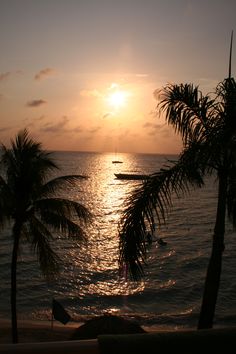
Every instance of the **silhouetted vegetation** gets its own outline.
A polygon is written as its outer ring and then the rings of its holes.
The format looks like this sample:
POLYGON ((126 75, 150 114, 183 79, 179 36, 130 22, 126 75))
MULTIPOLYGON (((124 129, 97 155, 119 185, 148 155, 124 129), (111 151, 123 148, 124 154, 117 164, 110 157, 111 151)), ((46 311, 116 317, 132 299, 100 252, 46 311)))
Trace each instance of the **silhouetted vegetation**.
POLYGON ((165 221, 165 217, 171 206, 173 195, 181 196, 188 194, 192 186, 201 188, 204 184, 204 178, 215 173, 218 179, 218 200, 214 231, 212 241, 212 251, 207 271, 198 328, 212 328, 220 281, 222 258, 224 247, 225 224, 226 212, 235 227, 236 223, 236 83, 229 70, 229 77, 217 85, 214 100, 208 95, 203 95, 199 88, 191 84, 168 84, 159 93, 159 102, 157 106, 158 113, 165 113, 167 123, 173 126, 177 133, 181 135, 183 143, 183 149, 177 162, 170 162, 168 166, 155 173, 139 187, 134 190, 132 194, 127 200, 120 226, 120 265, 127 264, 131 275, 135 279, 139 279, 144 274, 143 267, 147 253, 146 242, 146 229, 147 225, 154 231, 154 217, 160 224, 165 221))
POLYGON ((0 176, 0 225, 3 228, 7 221, 12 222, 12 236, 13 244, 11 268, 11 300, 12 322, 12 338, 14 343, 18 342, 16 301, 17 283, 16 274, 19 245, 22 241, 28 242, 32 247, 33 252, 37 254, 38 259, 41 270, 44 276, 50 279, 58 273, 60 259, 53 249, 53 243, 58 235, 72 239, 81 241, 86 239, 86 235, 84 229, 91 219, 91 215, 86 207, 77 202, 59 197, 57 193, 61 191, 68 186, 75 186, 75 182, 84 177, 79 175, 63 176, 48 180, 50 173, 58 168, 50 154, 42 150, 41 144, 30 139, 27 130, 22 130, 16 137, 9 149, 6 146, 2 145, 1 169, 2 173, 0 176), (79 224, 73 221, 76 218, 79 222, 79 224))

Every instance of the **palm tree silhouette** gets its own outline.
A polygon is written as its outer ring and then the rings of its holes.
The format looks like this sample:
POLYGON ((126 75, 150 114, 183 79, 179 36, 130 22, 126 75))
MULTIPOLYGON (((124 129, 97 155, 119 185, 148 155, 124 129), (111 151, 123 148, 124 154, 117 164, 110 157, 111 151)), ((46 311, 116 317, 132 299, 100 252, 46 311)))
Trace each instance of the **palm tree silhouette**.
POLYGON ((126 264, 132 277, 138 280, 143 274, 143 264, 145 260, 147 251, 145 242, 146 238, 146 224, 154 231, 154 217, 156 217, 159 223, 164 222, 166 214, 171 206, 173 194, 179 196, 188 193, 192 187, 203 187, 205 177, 216 173, 218 181, 218 200, 214 231, 212 241, 212 250, 207 271, 198 325, 199 329, 212 327, 220 281, 222 258, 224 247, 225 221, 227 211, 231 221, 236 227, 236 82, 231 76, 232 33, 231 37, 230 54, 229 77, 217 85, 214 100, 208 95, 203 95, 199 89, 191 84, 166 85, 159 94, 160 101, 157 106, 157 111, 166 113, 166 121, 181 135, 183 143, 183 149, 177 162, 169 162, 168 166, 153 174, 140 187, 135 189, 128 199, 121 219, 119 231, 120 237, 120 265, 126 264))
POLYGON ((13 246, 11 266, 11 301, 12 323, 12 337, 13 343, 18 343, 16 300, 17 284, 16 274, 19 245, 21 241, 25 240, 31 244, 33 250, 37 255, 42 274, 48 278, 54 277, 59 272, 59 263, 60 259, 53 249, 53 243, 55 239, 53 231, 65 237, 78 240, 84 240, 86 236, 84 228, 91 219, 91 213, 84 206, 77 202, 59 197, 57 197, 57 193, 67 186, 73 186, 77 180, 84 177, 79 175, 63 176, 49 180, 48 179, 51 172, 58 168, 52 159, 50 154, 42 150, 41 144, 34 141, 30 138, 27 130, 23 130, 16 136, 15 141, 11 141, 11 148, 9 149, 2 145, 2 155, 1 159, 2 175, 0 175, 0 224, 2 228, 8 220, 13 222, 12 232, 13 242, 13 246), (73 220, 79 220, 79 225, 73 220))

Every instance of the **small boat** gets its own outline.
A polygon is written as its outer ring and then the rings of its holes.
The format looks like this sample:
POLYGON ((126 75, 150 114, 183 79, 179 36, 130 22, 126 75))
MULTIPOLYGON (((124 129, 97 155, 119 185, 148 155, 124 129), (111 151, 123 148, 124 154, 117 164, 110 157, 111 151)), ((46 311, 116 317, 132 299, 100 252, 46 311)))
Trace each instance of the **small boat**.
POLYGON ((123 161, 115 160, 113 160, 112 163, 116 164, 123 163, 123 161))
POLYGON ((121 173, 116 173, 113 175, 115 175, 117 179, 130 180, 144 180, 148 178, 150 176, 142 174, 137 174, 121 173))

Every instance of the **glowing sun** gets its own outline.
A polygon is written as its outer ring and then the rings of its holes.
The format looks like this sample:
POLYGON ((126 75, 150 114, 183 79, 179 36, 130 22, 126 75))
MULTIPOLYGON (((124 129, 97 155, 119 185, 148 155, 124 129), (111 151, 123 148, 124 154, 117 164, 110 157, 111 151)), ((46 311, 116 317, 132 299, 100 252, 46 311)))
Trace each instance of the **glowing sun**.
POLYGON ((117 109, 125 105, 127 100, 127 93, 125 91, 117 90, 117 91, 110 93, 107 98, 108 104, 114 108, 117 109))

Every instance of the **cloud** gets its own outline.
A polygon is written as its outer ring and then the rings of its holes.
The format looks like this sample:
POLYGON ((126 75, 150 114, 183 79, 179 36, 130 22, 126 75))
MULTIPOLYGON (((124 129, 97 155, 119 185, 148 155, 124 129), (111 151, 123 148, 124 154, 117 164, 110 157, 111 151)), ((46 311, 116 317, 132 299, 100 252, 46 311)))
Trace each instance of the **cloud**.
POLYGON ((155 89, 153 93, 154 98, 158 101, 161 99, 162 90, 159 88, 160 89, 155 89))
POLYGON ((106 113, 101 117, 104 119, 108 118, 114 115, 112 112, 108 112, 106 113))
POLYGON ((96 133, 100 130, 101 130, 101 126, 99 126, 89 129, 89 133, 93 134, 96 133))
MULTIPOLYGON (((41 121, 46 118, 44 117, 46 116, 42 115, 37 118, 34 118, 34 120, 33 118, 34 122, 41 121)), ((25 122, 32 121, 32 119, 32 118, 27 117, 22 120, 25 122)))
POLYGON ((80 91, 80 96, 85 97, 102 97, 102 95, 99 91, 95 89, 91 90, 84 90, 86 89, 80 91))
POLYGON ((142 73, 139 73, 135 74, 135 76, 141 78, 145 78, 149 76, 148 74, 142 73))
POLYGON ((78 126, 73 129, 73 133, 79 133, 83 132, 83 128, 82 130, 81 126, 78 126))
POLYGON ((148 122, 146 122, 143 126, 144 129, 147 129, 147 134, 151 136, 156 136, 157 134, 161 134, 161 136, 166 136, 166 135, 168 132, 168 126, 167 128, 166 124, 159 124, 148 122))
POLYGON ((0 82, 5 80, 9 78, 11 74, 11 72, 4 72, 6 73, 1 73, 0 76, 0 82))
POLYGON ((145 122, 147 123, 143 124, 143 128, 158 129, 160 130, 161 129, 164 127, 164 124, 157 124, 149 122, 145 122))
POLYGON ((53 73, 54 75, 55 70, 51 68, 46 68, 39 71, 39 72, 35 74, 34 79, 37 81, 39 81, 48 77, 52 75, 53 73))
POLYGON ((26 104, 26 106, 31 107, 38 107, 42 105, 47 103, 48 102, 42 99, 36 99, 34 100, 28 101, 26 104))
POLYGON ((35 118, 35 121, 41 121, 46 118, 45 117, 44 115, 43 115, 39 116, 41 117, 35 118))
POLYGON ((7 131, 11 129, 10 127, 2 127, 1 129, 0 127, 0 131, 1 133, 7 131))
POLYGON ((56 133, 61 132, 61 131, 65 132, 65 127, 68 123, 69 122, 69 118, 67 116, 63 116, 60 121, 55 124, 47 123, 41 130, 45 132, 56 133))
POLYGON ((21 74, 23 72, 19 70, 11 72, 7 71, 9 72, 0 73, 0 82, 4 81, 8 79, 13 75, 17 74, 21 74))

